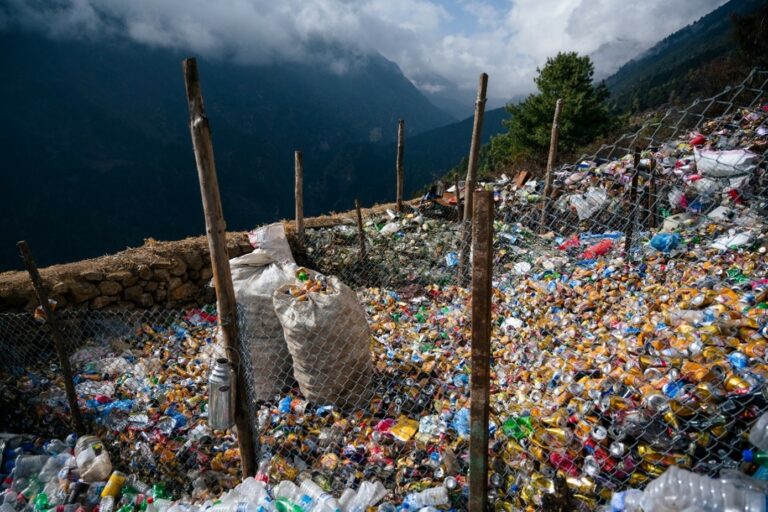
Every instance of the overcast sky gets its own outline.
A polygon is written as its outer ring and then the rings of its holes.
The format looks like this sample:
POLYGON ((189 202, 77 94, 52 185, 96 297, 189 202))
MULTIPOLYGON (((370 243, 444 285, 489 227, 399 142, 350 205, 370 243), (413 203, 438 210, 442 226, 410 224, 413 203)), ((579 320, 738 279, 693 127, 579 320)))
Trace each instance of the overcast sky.
MULTIPOLYGON (((405 74, 423 88, 440 88, 440 81, 425 77, 436 74, 470 91, 475 88, 479 72, 489 72, 489 95, 507 98, 532 91, 536 68, 559 51, 570 50, 593 55, 599 75, 604 76, 657 41, 722 5, 724 0, 400 0, 4 0, 0 5, 0 27, 21 26, 37 30, 52 38, 123 36, 148 45, 183 49, 205 57, 222 57, 250 63, 262 63, 274 59, 303 59, 318 41, 348 44, 365 51, 377 51, 399 64, 405 74)), ((333 62, 334 69, 343 72, 345 62, 333 62)))

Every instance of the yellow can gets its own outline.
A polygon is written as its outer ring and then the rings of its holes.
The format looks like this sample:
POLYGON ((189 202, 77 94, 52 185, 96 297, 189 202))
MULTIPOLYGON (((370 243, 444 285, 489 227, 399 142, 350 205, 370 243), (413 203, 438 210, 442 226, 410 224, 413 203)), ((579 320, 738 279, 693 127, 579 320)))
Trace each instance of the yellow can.
POLYGON ((101 494, 102 498, 106 497, 110 497, 117 498, 122 488, 125 483, 127 478, 125 474, 119 471, 113 471, 108 480, 101 494))

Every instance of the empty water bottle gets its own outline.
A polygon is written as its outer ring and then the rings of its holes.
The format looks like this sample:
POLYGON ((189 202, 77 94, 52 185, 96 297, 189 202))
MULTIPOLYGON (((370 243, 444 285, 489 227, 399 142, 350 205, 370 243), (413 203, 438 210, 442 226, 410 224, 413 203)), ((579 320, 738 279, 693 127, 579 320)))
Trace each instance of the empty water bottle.
POLYGON ((309 497, 311 501, 311 508, 307 508, 313 512, 342 512, 336 499, 324 491, 313 481, 308 477, 301 482, 300 489, 303 495, 299 503, 306 502, 303 497, 309 497))
POLYGON ((766 499, 763 494, 738 488, 731 484, 727 483, 671 466, 667 471, 648 485, 643 494, 642 504, 643 510, 666 511, 670 512, 691 509, 710 511, 721 511, 766 512, 766 499))
POLYGON ((405 503, 409 505, 411 509, 415 508, 417 510, 424 507, 432 506, 445 505, 449 503, 449 499, 447 489, 442 486, 421 491, 421 492, 409 494, 405 499, 405 503))
POLYGON ((749 440, 752 444, 761 450, 768 452, 768 412, 766 412, 757 420, 750 431, 749 440))
POLYGON ((346 502, 340 499, 340 504, 345 512, 364 512, 370 507, 374 506, 385 496, 387 491, 381 482, 376 482, 364 481, 360 486, 357 492, 346 502))

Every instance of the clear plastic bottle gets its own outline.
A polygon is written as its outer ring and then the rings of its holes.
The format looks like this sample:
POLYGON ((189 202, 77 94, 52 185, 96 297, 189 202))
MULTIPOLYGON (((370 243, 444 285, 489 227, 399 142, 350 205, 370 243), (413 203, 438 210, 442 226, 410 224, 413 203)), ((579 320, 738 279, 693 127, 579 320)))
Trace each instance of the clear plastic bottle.
POLYGON ((264 482, 258 480, 253 477, 248 477, 240 483, 237 489, 238 493, 247 501, 258 503, 262 498, 268 494, 264 482))
POLYGON ((115 504, 115 499, 111 496, 104 496, 99 503, 99 512, 113 512, 115 504))
POLYGON ((218 504, 206 509, 205 512, 262 512, 266 509, 256 503, 240 501, 242 502, 231 502, 218 504))
POLYGON ((445 505, 449 503, 449 499, 447 489, 441 485, 440 487, 431 488, 417 493, 413 493, 406 496, 405 501, 412 509, 414 508, 418 510, 420 508, 431 506, 445 505))
POLYGON ((14 478, 23 478, 37 476, 40 472, 50 457, 46 455, 19 455, 16 460, 13 472, 14 478))
POLYGON ((304 506, 305 502, 308 507, 307 510, 313 512, 341 512, 338 502, 334 497, 325 492, 322 488, 308 477, 301 482, 300 489, 302 496, 299 501, 300 505, 304 506), (309 497, 311 501, 311 504, 302 498, 309 497))
POLYGON ((364 512, 370 507, 376 505, 386 494, 386 490, 381 482, 377 482, 363 481, 354 497, 350 500, 346 508, 342 508, 346 512, 364 512))
POLYGON ((662 512, 682 511, 687 509, 711 511, 739 510, 745 512, 766 512, 766 500, 763 494, 738 488, 730 483, 726 483, 671 466, 667 471, 648 485, 643 493, 642 504, 644 510, 650 510, 662 512))
POLYGON ((749 440, 753 445, 763 451, 768 451, 768 411, 758 418, 750 431, 749 440))

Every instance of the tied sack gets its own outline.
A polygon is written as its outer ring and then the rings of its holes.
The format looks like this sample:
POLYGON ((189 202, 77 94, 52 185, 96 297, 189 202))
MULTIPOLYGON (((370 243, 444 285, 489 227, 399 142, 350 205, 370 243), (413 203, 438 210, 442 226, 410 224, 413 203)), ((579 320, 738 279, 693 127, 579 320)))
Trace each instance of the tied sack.
POLYGON ((257 248, 251 253, 230 260, 230 265, 235 294, 239 308, 241 337, 244 343, 245 367, 252 393, 257 400, 270 399, 294 382, 291 356, 286 345, 282 326, 275 313, 272 298, 276 289, 293 281, 295 265, 281 224, 267 226, 252 233, 259 241, 257 248))
POLYGON ((370 332, 364 310, 354 291, 335 277, 326 277, 313 271, 301 269, 307 279, 306 283, 296 278, 293 284, 280 287, 273 296, 274 308, 281 323, 287 344, 293 360, 293 373, 306 400, 319 404, 333 404, 343 408, 361 406, 367 403, 373 370, 370 352, 370 332), (323 283, 314 291, 307 291, 307 283, 323 283))

